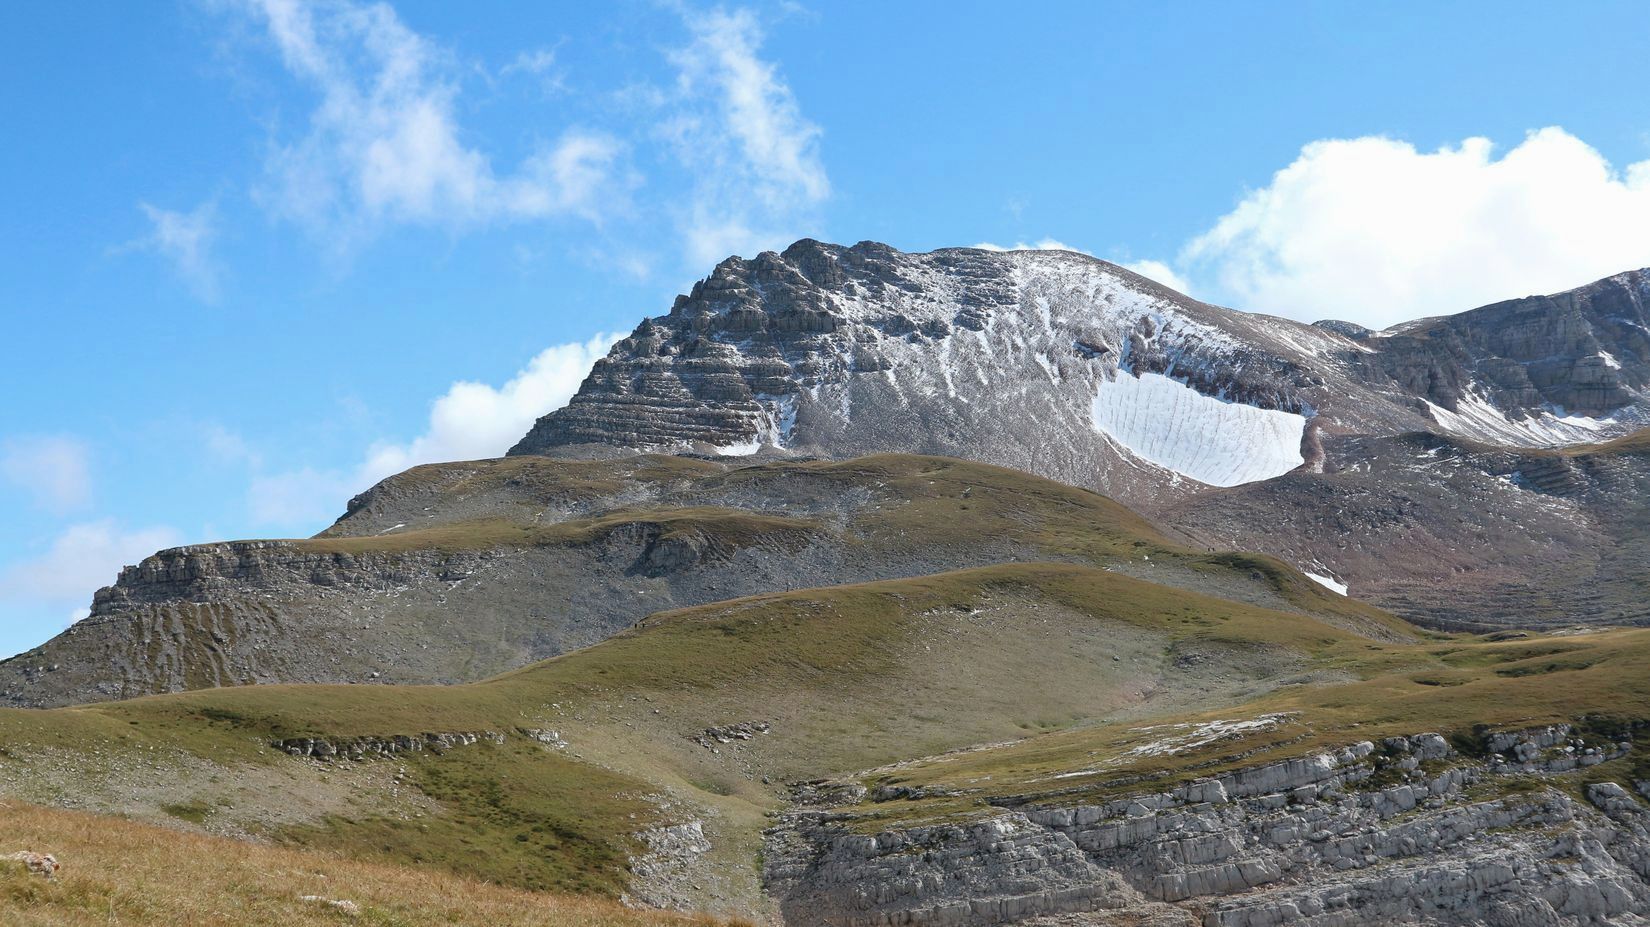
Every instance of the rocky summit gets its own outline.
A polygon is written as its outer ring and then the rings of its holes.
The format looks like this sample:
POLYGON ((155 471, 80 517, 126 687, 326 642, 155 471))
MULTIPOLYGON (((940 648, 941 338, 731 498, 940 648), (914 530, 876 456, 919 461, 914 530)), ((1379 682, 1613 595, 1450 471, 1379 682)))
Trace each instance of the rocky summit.
POLYGON ((871 241, 845 248, 804 239, 782 252, 726 260, 662 316, 648 319, 599 362, 570 404, 543 417, 510 453, 698 449, 730 454, 770 447, 834 457, 893 450, 951 454, 1012 466, 1115 494, 1175 477, 1214 486, 1249 482, 1321 460, 1315 441, 1321 436, 1433 431, 1459 438, 1522 446, 1549 446, 1619 437, 1650 419, 1650 271, 1632 271, 1556 296, 1527 298, 1375 332, 1337 321, 1309 325, 1200 303, 1113 264, 1071 252, 952 249, 911 255, 871 241), (1257 454, 1267 465, 1255 470, 1229 458, 1257 454))

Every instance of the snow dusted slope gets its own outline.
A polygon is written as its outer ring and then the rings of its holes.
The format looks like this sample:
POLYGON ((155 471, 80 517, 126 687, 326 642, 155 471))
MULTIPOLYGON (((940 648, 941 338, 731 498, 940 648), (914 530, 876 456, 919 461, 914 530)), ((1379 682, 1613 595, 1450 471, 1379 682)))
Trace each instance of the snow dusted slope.
POLYGON ((1322 442, 1348 435, 1432 431, 1527 446, 1612 438, 1644 419, 1650 371, 1650 275, 1634 272, 1561 296, 1533 298, 1377 333, 1344 323, 1304 324, 1200 303, 1114 265, 1072 252, 951 249, 912 255, 870 241, 845 247, 804 240, 782 252, 726 260, 662 316, 648 319, 598 363, 571 404, 542 418, 511 453, 608 454, 641 448, 736 455, 775 451, 837 458, 884 451, 933 452, 1006 465, 1104 492, 1139 506, 1321 466, 1322 442))
POLYGON ((512 453, 603 447, 695 450, 731 454, 765 449, 837 457, 892 450, 946 454, 1004 464, 1124 497, 1190 491, 1197 485, 1265 478, 1302 463, 1304 423, 1324 396, 1315 368, 1348 371, 1367 350, 1337 332, 1200 304, 1119 267, 1075 253, 1040 251, 1001 253, 959 249, 912 255, 869 242, 846 248, 802 241, 783 253, 726 261, 662 317, 647 320, 598 364, 571 405, 542 419, 512 453), (1125 397, 1129 411, 1108 419, 1103 393, 1131 375, 1154 376, 1165 387, 1125 397), (1182 421, 1192 408, 1202 410, 1196 429, 1176 438, 1152 437, 1150 423, 1182 421), (1172 448, 1176 440, 1197 441, 1213 449, 1198 460, 1172 448))
POLYGON ((1300 447, 1308 419, 1297 413, 1265 409, 1206 396, 1162 374, 1147 373, 1137 377, 1125 373, 1113 381, 1102 382, 1092 405, 1093 425, 1138 457, 1200 482, 1222 487, 1268 479, 1293 470, 1304 462, 1300 447))

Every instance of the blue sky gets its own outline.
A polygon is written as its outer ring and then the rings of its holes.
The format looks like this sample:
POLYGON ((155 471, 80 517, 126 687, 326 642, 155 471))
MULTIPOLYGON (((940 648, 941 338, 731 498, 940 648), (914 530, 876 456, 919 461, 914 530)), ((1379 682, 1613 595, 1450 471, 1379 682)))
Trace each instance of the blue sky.
POLYGON ((1351 4, 921 3, 702 4, 300 3, 283 0, 204 0, 198 3, 13 5, 0 14, 0 98, 8 131, 0 152, 0 309, 6 324, 0 387, 0 655, 29 647, 62 629, 119 568, 162 546, 234 537, 310 535, 339 515, 349 495, 406 464, 501 453, 535 416, 566 400, 609 333, 626 332, 730 253, 749 255, 807 235, 847 243, 872 238, 913 250, 956 245, 1061 245, 1132 265, 1205 299, 1307 319, 1336 316, 1376 325, 1569 286, 1650 262, 1650 105, 1641 40, 1650 22, 1643 4, 1351 4))

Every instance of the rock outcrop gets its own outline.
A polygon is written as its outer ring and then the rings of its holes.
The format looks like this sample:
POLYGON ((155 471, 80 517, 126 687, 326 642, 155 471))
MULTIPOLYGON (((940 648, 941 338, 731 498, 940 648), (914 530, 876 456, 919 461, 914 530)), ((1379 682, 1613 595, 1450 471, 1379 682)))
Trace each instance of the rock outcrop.
POLYGON ((1405 923, 1477 925, 1629 923, 1650 915, 1650 811, 1620 783, 1593 783, 1584 802, 1560 786, 1582 757, 1617 758, 1631 748, 1628 743, 1588 742, 1564 726, 1495 736, 1487 744, 1488 758, 1463 757, 1440 735, 1426 734, 1353 744, 1340 750, 1237 770, 1158 793, 1126 794, 1098 804, 1064 805, 1042 799, 981 820, 864 834, 845 828, 838 813, 797 811, 768 833, 766 878, 790 925, 985 927, 1048 915, 1093 912, 1082 924, 1139 923, 1143 911, 1156 911, 1157 922, 1218 927, 1271 927, 1292 924, 1345 927, 1405 923), (1165 904, 1180 915, 1165 920, 1165 904))

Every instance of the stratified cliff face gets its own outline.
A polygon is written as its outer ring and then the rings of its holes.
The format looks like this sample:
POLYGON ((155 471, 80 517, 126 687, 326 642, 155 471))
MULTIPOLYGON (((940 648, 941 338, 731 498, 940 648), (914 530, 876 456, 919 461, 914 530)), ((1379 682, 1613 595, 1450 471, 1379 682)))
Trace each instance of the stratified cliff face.
POLYGON ((1484 759, 1463 757, 1438 733, 1355 743, 1334 751, 1238 770, 1159 793, 1126 794, 1104 802, 1065 805, 1045 801, 963 823, 855 833, 826 811, 794 811, 767 835, 766 880, 791 927, 985 927, 1007 923, 1181 927, 1275 927, 1279 925, 1564 925, 1641 923, 1650 912, 1650 815, 1639 792, 1650 796, 1650 782, 1576 784, 1573 773, 1627 754, 1630 743, 1587 743, 1562 726, 1494 736, 1484 759))

